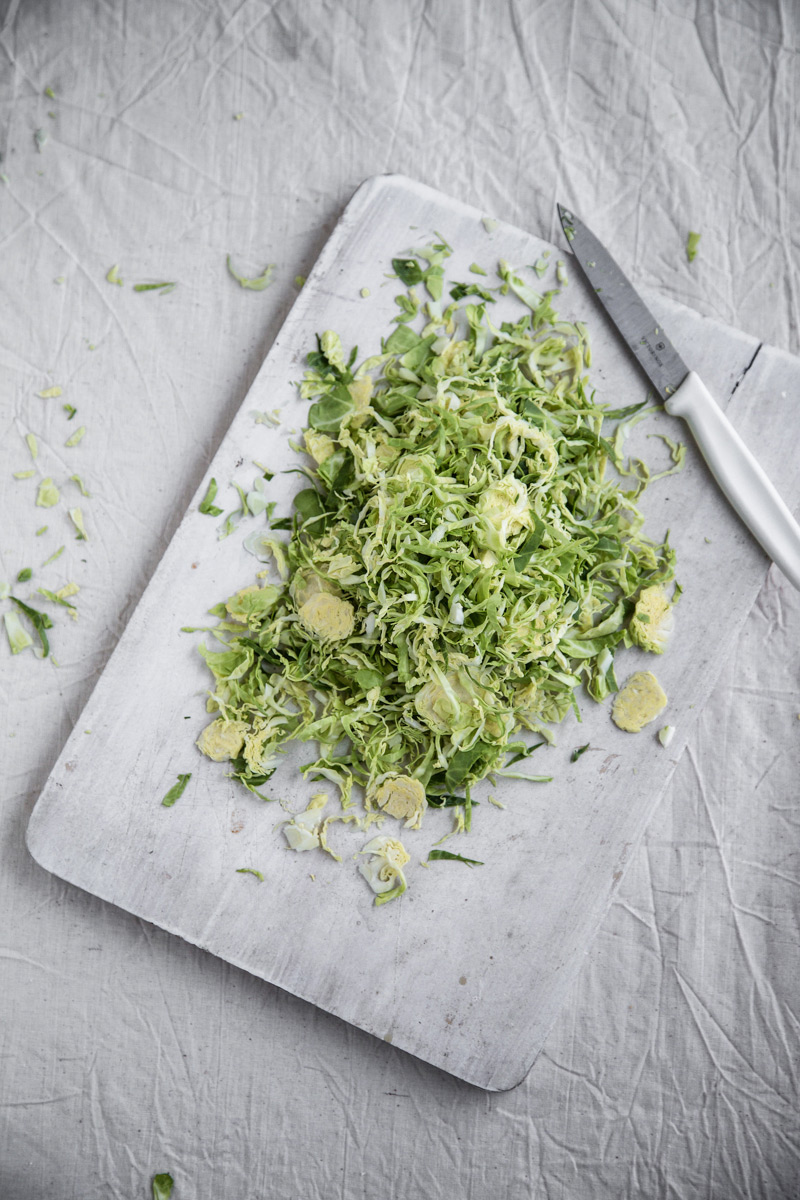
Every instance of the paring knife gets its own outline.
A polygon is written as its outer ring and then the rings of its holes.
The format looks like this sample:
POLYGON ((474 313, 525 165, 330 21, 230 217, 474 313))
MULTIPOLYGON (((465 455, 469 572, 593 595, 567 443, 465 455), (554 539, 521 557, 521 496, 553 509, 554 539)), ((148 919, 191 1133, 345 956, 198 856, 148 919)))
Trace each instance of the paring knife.
POLYGON ((722 492, 761 545, 796 588, 800 589, 800 527, 761 467, 714 400, 698 375, 687 367, 636 291, 607 250, 572 211, 558 205, 562 227, 574 254, 602 306, 641 365, 669 414, 684 418, 722 492))

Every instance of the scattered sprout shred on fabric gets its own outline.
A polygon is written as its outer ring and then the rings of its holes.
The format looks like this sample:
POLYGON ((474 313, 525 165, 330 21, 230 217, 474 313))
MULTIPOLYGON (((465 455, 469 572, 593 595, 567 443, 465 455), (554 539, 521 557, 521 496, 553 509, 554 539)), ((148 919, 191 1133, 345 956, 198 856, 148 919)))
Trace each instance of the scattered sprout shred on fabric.
POLYGON ((270 285, 275 267, 275 264, 271 264, 265 267, 262 273, 254 277, 246 277, 238 273, 235 269, 232 263, 231 257, 229 254, 226 258, 227 270, 234 280, 245 290, 262 291, 270 285))

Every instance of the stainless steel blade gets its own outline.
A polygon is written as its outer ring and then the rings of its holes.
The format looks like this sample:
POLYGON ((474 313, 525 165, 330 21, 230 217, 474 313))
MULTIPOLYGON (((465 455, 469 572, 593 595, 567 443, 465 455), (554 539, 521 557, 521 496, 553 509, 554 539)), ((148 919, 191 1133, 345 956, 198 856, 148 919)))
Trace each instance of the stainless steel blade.
POLYGON ((558 209, 563 229, 574 254, 602 305, 662 399, 674 393, 687 376, 689 370, 643 301, 616 262, 602 244, 574 213, 558 204, 558 209))

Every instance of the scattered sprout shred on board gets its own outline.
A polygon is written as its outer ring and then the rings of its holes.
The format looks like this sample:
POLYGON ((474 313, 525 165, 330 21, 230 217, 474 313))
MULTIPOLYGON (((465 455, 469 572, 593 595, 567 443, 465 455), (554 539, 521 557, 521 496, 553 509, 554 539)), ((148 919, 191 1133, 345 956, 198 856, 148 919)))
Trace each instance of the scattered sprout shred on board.
MULTIPOLYGON (((610 411, 596 402, 587 377, 590 355, 585 325, 558 320, 552 291, 542 294, 502 260, 497 288, 444 281, 450 246, 438 239, 393 261, 394 274, 407 289, 396 298, 399 312, 379 351, 360 364, 330 329, 317 337, 299 393, 310 404, 304 438, 308 484, 295 496, 293 520, 272 523, 273 505, 258 506, 270 525, 291 529, 282 545, 259 529, 244 544, 263 561, 273 553, 281 568, 281 585, 251 583, 214 608, 216 645, 198 647, 215 680, 206 705, 215 718, 198 739, 199 750, 217 761, 228 761, 234 777, 260 797, 289 741, 316 742, 319 750, 302 774, 337 785, 342 814, 324 819, 328 795, 320 792, 283 826, 288 845, 299 851, 328 848, 324 834, 331 819, 354 823, 361 833, 390 819, 418 831, 429 807, 454 809, 454 832, 470 832, 473 785, 501 774, 538 781, 550 778, 505 770, 535 749, 518 736, 524 730, 554 742, 550 726, 578 709, 577 688, 599 703, 617 691, 613 657, 620 646, 661 654, 670 632, 673 600, 665 590, 675 573, 672 547, 645 535, 637 498, 653 477, 639 458, 625 462, 621 447, 643 404, 610 411), (516 320, 497 323, 490 310, 498 292, 521 301, 516 320)), ((361 847, 361 871, 381 904, 403 893, 408 852, 397 838, 381 835, 361 847)), ((666 701, 654 676, 641 673, 627 727, 653 719, 666 701)), ((439 851, 428 858, 479 864, 479 860, 439 851)), ((200 511, 212 512, 213 480, 200 511)), ((680 448, 671 447, 674 468, 681 469, 680 448)))

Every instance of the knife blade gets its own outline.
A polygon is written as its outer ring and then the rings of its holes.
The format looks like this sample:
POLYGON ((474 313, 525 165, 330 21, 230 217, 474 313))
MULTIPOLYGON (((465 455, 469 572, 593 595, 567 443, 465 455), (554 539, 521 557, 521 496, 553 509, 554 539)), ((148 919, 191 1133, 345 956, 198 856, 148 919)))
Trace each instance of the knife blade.
POLYGON ((800 527, 759 463, 723 413, 697 374, 690 370, 612 256, 573 211, 558 204, 559 218, 571 249, 598 300, 646 374, 670 415, 683 417, 721 490, 759 543, 796 588, 800 589, 800 527))

